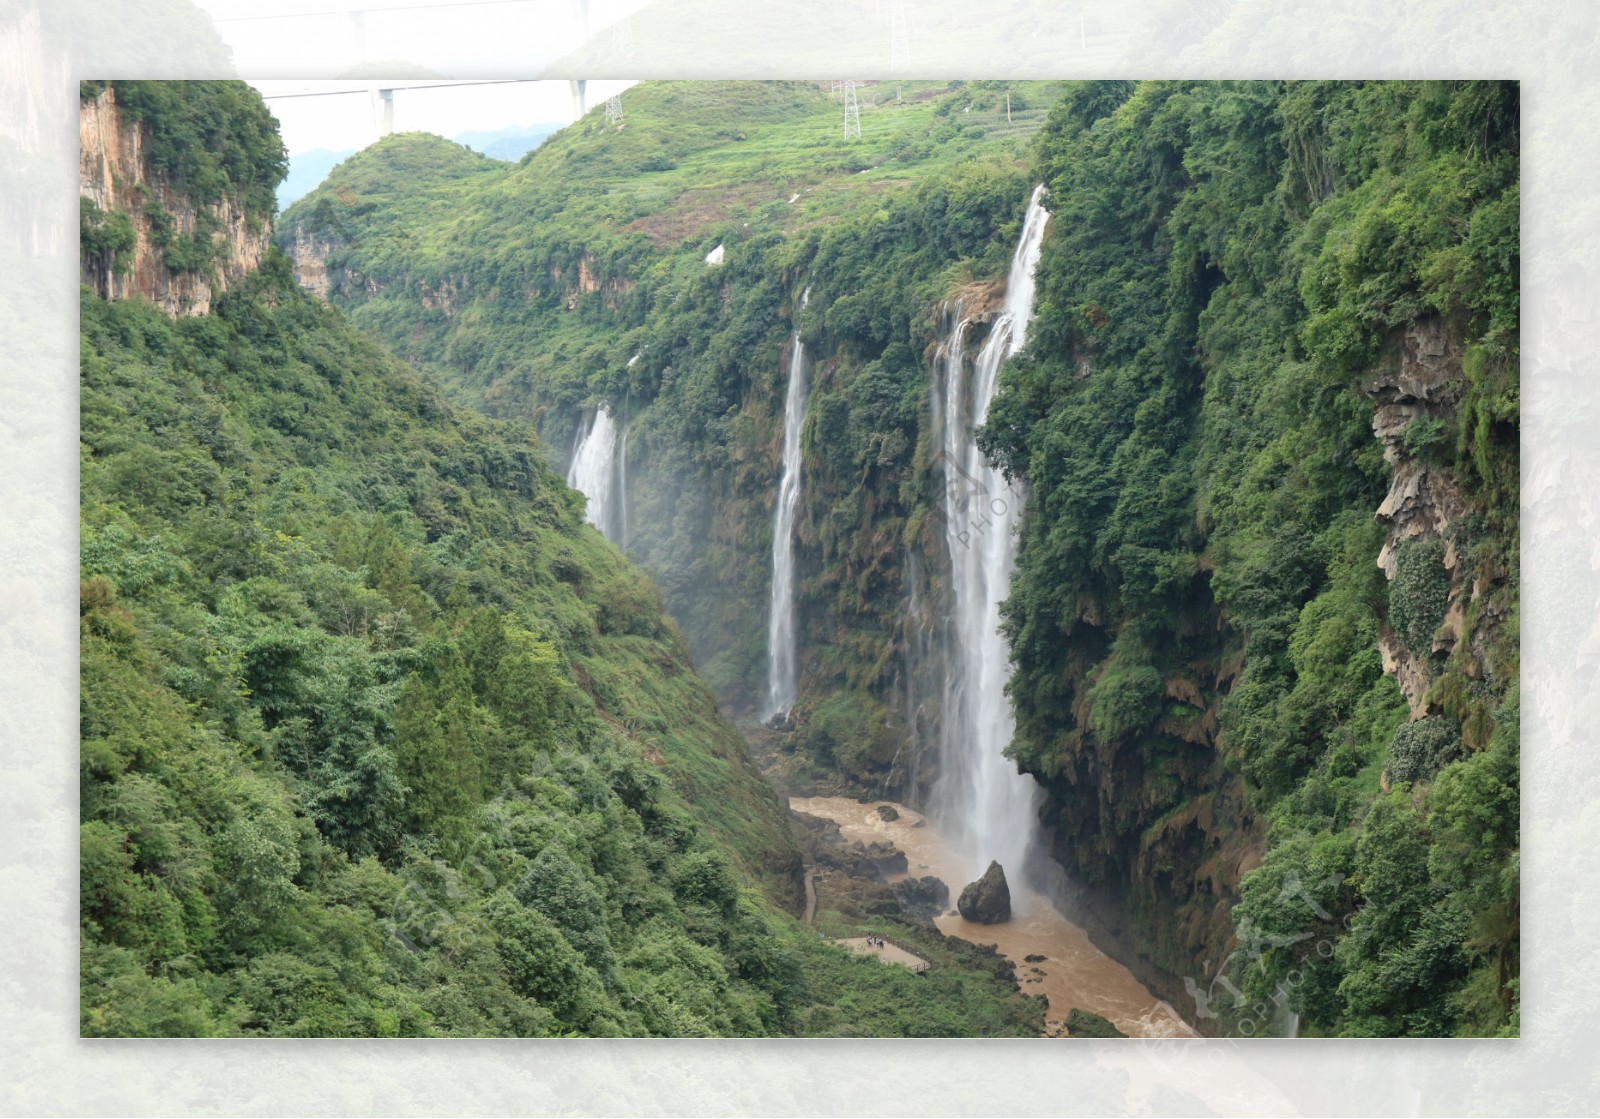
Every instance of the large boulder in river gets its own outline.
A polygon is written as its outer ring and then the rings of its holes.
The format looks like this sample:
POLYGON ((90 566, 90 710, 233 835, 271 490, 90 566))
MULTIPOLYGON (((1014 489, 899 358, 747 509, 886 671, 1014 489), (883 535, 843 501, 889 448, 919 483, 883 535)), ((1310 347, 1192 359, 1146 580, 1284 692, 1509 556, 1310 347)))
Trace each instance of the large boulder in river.
POLYGON ((995 861, 991 861, 989 867, 981 877, 964 888, 957 902, 958 913, 966 920, 982 924, 994 924, 1006 922, 1011 918, 1011 905, 1009 888, 1002 867, 995 861))

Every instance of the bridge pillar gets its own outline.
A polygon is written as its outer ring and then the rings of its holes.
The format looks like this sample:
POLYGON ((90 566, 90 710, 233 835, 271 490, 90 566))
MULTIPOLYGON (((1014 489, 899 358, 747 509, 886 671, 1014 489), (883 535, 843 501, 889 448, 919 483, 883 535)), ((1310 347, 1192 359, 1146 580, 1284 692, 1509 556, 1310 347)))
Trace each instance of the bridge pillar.
POLYGON ((394 132, 394 98, 395 90, 391 88, 381 88, 374 85, 369 90, 375 125, 379 139, 389 136, 394 132))

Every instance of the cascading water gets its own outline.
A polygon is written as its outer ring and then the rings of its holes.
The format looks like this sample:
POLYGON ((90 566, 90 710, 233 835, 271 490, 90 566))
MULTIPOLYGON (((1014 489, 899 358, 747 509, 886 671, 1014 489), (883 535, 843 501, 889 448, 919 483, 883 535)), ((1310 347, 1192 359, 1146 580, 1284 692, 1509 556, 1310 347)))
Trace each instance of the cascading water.
POLYGON ((969 361, 964 347, 971 323, 959 313, 935 361, 943 392, 935 411, 945 482, 942 512, 950 564, 949 609, 946 625, 946 670, 941 707, 940 774, 933 803, 962 851, 974 878, 994 859, 1015 879, 1021 875, 1036 832, 1039 786, 1003 756, 1015 727, 1005 687, 1010 673, 1010 653, 1000 629, 1000 605, 1007 595, 1016 557, 1016 527, 1020 519, 1022 491, 991 465, 975 443, 974 430, 984 422, 1002 363, 1024 345, 1033 310, 1035 272, 1047 218, 1041 185, 1032 195, 1009 274, 1004 303, 976 357, 969 361))
MULTIPOLYGON (((806 408, 808 387, 805 376, 804 353, 798 320, 793 333, 785 404, 781 477, 776 505, 773 536, 773 557, 769 620, 768 663, 768 697, 763 719, 787 715, 798 695, 798 660, 794 600, 794 522, 801 491, 801 428, 806 408)), ((809 300, 809 287, 801 295, 801 309, 809 300)))
POLYGON ((617 428, 609 408, 603 403, 597 411, 590 426, 575 450, 567 476, 568 484, 583 493, 588 499, 586 520, 610 539, 615 538, 612 525, 613 497, 616 479, 615 458, 617 428))

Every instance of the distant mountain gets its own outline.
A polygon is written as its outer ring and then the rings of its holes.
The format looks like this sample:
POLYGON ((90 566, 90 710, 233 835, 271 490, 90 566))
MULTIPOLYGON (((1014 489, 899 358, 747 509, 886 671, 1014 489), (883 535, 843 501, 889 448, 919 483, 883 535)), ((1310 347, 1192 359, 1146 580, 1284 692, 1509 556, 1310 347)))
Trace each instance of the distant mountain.
POLYGON ((549 121, 526 126, 514 126, 492 131, 471 131, 458 134, 453 138, 456 142, 490 157, 514 163, 528 152, 536 149, 550 136, 565 126, 564 122, 549 121))

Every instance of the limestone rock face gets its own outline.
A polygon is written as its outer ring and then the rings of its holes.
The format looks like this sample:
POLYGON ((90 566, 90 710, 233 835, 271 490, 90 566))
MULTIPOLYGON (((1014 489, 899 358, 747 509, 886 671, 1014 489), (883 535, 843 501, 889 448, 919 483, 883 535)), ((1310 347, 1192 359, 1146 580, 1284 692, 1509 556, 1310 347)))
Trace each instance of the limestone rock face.
POLYGON ((271 215, 250 214, 228 197, 206 207, 222 246, 216 268, 194 273, 170 272, 154 238, 151 204, 165 212, 175 233, 193 235, 202 210, 160 172, 147 166, 148 125, 123 116, 111 87, 90 99, 80 101, 80 194, 101 210, 126 214, 136 237, 127 269, 111 270, 98 261, 81 260, 81 279, 103 298, 114 300, 138 297, 152 301, 171 316, 208 314, 215 297, 242 284, 260 265, 271 242, 271 215))
POLYGON ((992 860, 985 873, 978 879, 965 887, 957 901, 957 908, 963 919, 983 924, 998 924, 1009 920, 1011 916, 1011 902, 1009 888, 1003 870, 999 863, 992 860))
MULTIPOLYGON (((1375 372, 1360 388, 1374 403, 1373 429, 1393 474, 1390 490, 1376 512, 1376 519, 1389 530, 1376 562, 1391 581, 1397 573, 1396 549, 1407 540, 1448 538, 1447 531, 1468 512, 1467 504, 1452 474, 1406 448, 1406 430, 1424 421, 1440 421, 1453 428, 1465 383, 1460 345, 1440 318, 1424 318, 1409 325, 1400 333, 1398 360, 1375 372)), ((1395 678, 1408 702, 1412 719, 1422 718, 1430 709, 1425 697, 1433 679, 1425 661, 1430 650, 1409 650, 1386 625, 1380 632, 1379 646, 1385 672, 1395 678)), ((1453 541, 1448 543, 1444 564, 1450 575, 1450 598, 1446 622, 1432 652, 1449 653, 1463 636, 1467 604, 1476 595, 1458 562, 1453 541)))

